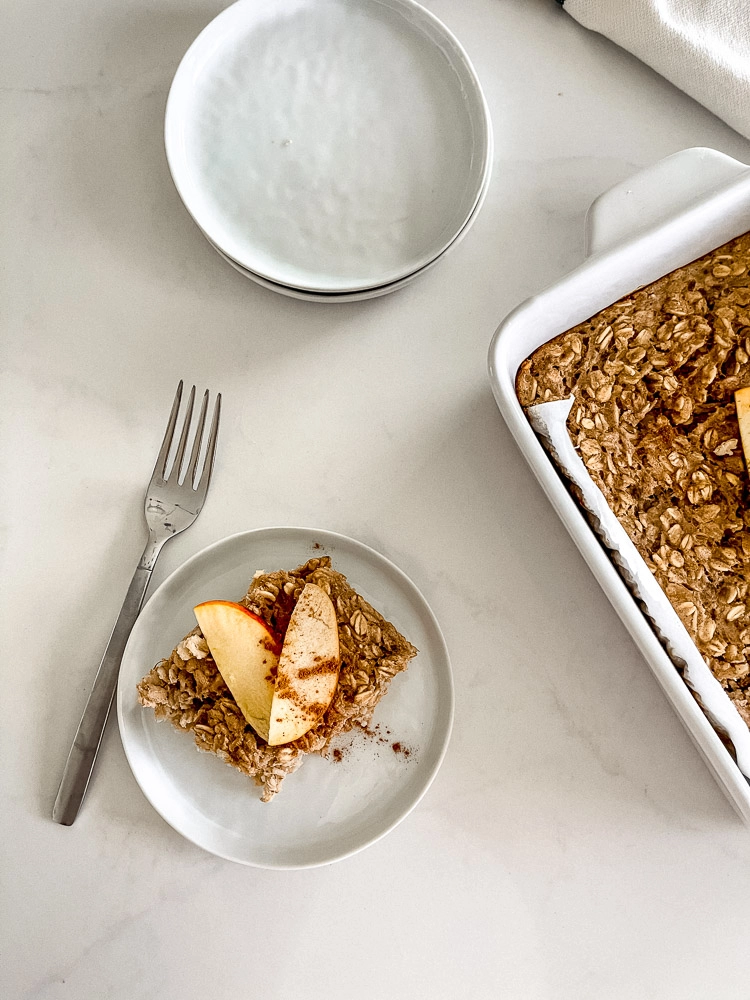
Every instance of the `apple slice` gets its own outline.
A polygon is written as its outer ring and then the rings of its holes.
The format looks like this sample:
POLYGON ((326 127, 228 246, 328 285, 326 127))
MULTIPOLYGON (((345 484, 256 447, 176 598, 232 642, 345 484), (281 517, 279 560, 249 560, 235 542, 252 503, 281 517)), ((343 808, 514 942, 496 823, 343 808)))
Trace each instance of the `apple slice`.
POLYGON ((319 720, 332 701, 338 681, 340 657, 336 612, 329 596, 317 585, 307 583, 302 591, 291 616, 278 663, 276 685, 271 708, 268 742, 271 746, 281 745, 299 738, 309 731, 319 720))
POLYGON ((742 449, 745 457, 746 467, 750 472, 750 387, 743 387, 734 393, 735 402, 741 439, 742 449))
POLYGON ((240 604, 215 599, 194 607, 196 618, 217 667, 247 721, 262 738, 267 740, 269 735, 269 721, 274 694, 280 650, 279 642, 264 621, 240 604))

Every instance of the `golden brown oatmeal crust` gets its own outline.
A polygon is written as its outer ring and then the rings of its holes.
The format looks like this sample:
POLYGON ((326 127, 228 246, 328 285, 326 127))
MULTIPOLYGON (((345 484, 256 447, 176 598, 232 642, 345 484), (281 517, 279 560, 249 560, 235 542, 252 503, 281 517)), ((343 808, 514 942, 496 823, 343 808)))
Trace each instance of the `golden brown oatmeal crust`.
POLYGON ((750 630, 747 612, 750 575, 750 495, 733 397, 735 390, 750 384, 750 233, 746 234, 625 298, 539 348, 519 369, 515 386, 522 405, 575 396, 567 428, 590 473, 675 608, 709 666, 750 725, 750 630))

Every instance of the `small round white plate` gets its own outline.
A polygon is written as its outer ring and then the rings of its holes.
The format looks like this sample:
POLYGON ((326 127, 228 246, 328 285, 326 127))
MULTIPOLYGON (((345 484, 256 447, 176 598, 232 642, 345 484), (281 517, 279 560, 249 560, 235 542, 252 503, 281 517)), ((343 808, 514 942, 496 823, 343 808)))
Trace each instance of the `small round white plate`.
POLYGON ((453 684, 448 654, 438 623, 416 586, 389 560, 363 544, 336 533, 306 528, 276 527, 246 532, 223 539, 189 559, 155 591, 136 622, 122 661, 117 696, 117 712, 124 749, 135 778, 151 804, 172 827, 195 844, 216 855, 247 865, 276 869, 316 867, 342 859, 375 842, 399 823, 419 801, 435 776, 448 746, 453 714, 453 684), (352 585, 420 649, 406 672, 396 677, 374 715, 381 739, 349 733, 334 745, 345 748, 340 762, 310 754, 298 771, 286 778, 278 795, 269 803, 262 803, 255 783, 213 755, 197 751, 191 734, 179 732, 167 721, 156 722, 153 711, 139 706, 135 685, 195 624, 192 608, 199 602, 218 597, 236 599, 244 595, 254 571, 294 567, 312 556, 331 555, 334 566, 348 577, 352 585), (394 752, 392 743, 401 743, 402 752, 394 752))
POLYGON ((461 242, 472 226, 484 202, 489 185, 486 184, 470 217, 451 243, 437 257, 415 272, 394 282, 355 292, 313 292, 275 283, 249 270, 230 257, 203 232, 208 242, 219 255, 239 273, 267 289, 296 299, 326 303, 337 302, 350 302, 361 301, 381 296, 402 288, 437 264, 461 242))
POLYGON ((486 104, 473 68, 459 43, 442 23, 412 0, 241 0, 212 20, 191 46, 177 70, 168 99, 165 126, 166 152, 174 182, 189 212, 211 240, 240 265, 278 284, 314 291, 355 291, 390 283, 418 270, 443 251, 465 224, 485 187, 491 166, 491 126, 486 104))

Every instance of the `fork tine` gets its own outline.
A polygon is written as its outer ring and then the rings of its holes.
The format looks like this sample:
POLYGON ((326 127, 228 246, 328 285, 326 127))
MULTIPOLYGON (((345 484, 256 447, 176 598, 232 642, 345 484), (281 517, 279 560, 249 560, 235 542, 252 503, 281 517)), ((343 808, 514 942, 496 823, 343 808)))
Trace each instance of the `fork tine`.
POLYGON ((183 387, 183 380, 180 380, 177 388, 163 441, 158 454, 153 473, 152 478, 160 477, 164 480, 167 459, 172 441, 181 399, 183 387))
POLYGON ((220 415, 221 407, 221 392, 216 396, 211 427, 206 452, 205 460, 202 474, 199 482, 195 488, 200 495, 201 500, 205 497, 210 481, 214 460, 220 415))
POLYGON ((187 404, 182 431, 170 475, 170 480, 174 476, 175 480, 179 482, 180 473, 186 448, 190 428, 195 396, 195 387, 193 384, 187 404))
POLYGON ((195 436, 188 466, 185 477, 185 483, 193 486, 203 436, 209 393, 207 389, 203 396, 200 412, 195 432, 195 436))

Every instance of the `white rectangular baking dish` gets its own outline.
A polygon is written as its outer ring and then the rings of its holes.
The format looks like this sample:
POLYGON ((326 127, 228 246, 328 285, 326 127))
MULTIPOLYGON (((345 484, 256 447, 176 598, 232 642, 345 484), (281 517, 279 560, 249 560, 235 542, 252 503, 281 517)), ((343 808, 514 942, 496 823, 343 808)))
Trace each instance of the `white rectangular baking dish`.
POLYGON ((586 217, 586 261, 544 292, 525 301, 506 317, 496 331, 489 350, 490 379, 497 404, 525 458, 613 606, 634 639, 692 739, 742 819, 750 826, 750 785, 704 715, 657 638, 532 429, 515 395, 515 379, 520 363, 542 344, 635 290, 750 230, 750 167, 712 149, 696 148, 673 154, 609 190, 593 203, 586 217))

